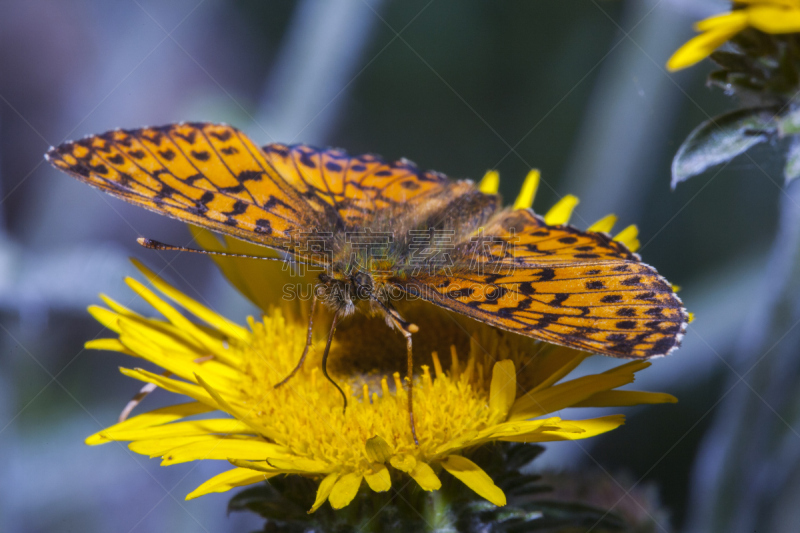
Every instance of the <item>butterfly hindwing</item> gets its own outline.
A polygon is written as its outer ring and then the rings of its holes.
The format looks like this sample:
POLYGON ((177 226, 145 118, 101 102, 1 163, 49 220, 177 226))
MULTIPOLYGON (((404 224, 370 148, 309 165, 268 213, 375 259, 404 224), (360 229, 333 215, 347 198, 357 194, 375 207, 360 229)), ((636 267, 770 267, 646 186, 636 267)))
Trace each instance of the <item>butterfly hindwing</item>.
POLYGON ((473 189, 470 182, 450 180, 442 174, 431 171, 422 171, 412 162, 405 160, 388 162, 378 156, 370 154, 351 156, 341 150, 333 149, 323 150, 304 145, 269 144, 262 148, 271 165, 319 212, 331 211, 343 228, 359 228, 379 215, 387 218, 412 217, 424 220, 425 214, 434 212, 456 197, 473 189))
POLYGON ((624 244, 614 241, 607 234, 590 231, 582 231, 570 226, 546 224, 543 219, 527 208, 513 211, 505 211, 497 215, 486 232, 490 235, 484 244, 479 260, 487 262, 508 262, 522 265, 526 264, 541 265, 546 264, 593 263, 611 260, 639 261, 639 256, 628 249, 624 244))
POLYGON ((452 272, 450 276, 420 275, 418 279, 400 285, 407 291, 439 305, 497 327, 550 342, 617 357, 647 358, 666 354, 679 344, 685 327, 686 317, 680 301, 666 282, 648 265, 634 262, 609 261, 599 264, 567 264, 537 267, 517 266, 496 273, 452 272))

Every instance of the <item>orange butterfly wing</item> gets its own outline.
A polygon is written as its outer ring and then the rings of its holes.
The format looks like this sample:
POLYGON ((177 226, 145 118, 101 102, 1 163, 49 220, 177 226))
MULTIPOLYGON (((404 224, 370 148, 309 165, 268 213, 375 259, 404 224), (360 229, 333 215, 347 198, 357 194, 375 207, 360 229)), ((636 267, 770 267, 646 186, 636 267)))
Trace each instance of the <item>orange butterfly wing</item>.
POLYGON ((604 234, 579 230, 566 226, 549 226, 529 210, 500 212, 488 229, 493 235, 478 242, 471 257, 457 257, 451 275, 427 275, 423 273, 408 281, 394 281, 404 290, 444 307, 497 327, 550 342, 617 357, 647 358, 665 355, 680 345, 687 323, 687 314, 671 286, 650 266, 639 262, 639 257, 604 234))
POLYGON ((379 215, 386 219, 409 218, 424 220, 427 213, 433 213, 457 197, 473 190, 471 182, 450 180, 446 175, 432 171, 422 171, 412 162, 405 160, 387 162, 378 156, 370 154, 350 156, 342 150, 330 149, 323 150, 304 145, 269 144, 262 148, 270 164, 318 211, 339 222, 339 227, 362 228, 379 215))
POLYGON ((291 238, 291 232, 315 223, 314 213, 296 191, 269 164, 260 149, 238 130, 229 126, 203 123, 181 124, 132 130, 117 130, 60 145, 47 153, 46 158, 56 167, 87 183, 134 204, 255 243, 284 249, 291 238))

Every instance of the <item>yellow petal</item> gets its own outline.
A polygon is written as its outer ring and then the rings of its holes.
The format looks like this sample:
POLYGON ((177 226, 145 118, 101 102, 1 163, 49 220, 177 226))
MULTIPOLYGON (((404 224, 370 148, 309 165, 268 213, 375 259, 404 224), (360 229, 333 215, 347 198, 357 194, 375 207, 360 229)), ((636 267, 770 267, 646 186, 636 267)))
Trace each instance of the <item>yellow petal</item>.
POLYGON ((253 484, 270 478, 277 474, 267 474, 255 472, 250 469, 238 468, 234 468, 211 478, 199 486, 185 497, 187 501, 206 494, 224 492, 236 487, 253 484))
POLYGON ((228 461, 235 466, 242 468, 250 469, 269 474, 286 474, 287 472, 275 468, 265 460, 251 461, 241 459, 229 458, 228 461))
POLYGON ((456 438, 449 441, 438 447, 435 451, 435 456, 440 456, 447 455, 456 451, 464 448, 476 442, 481 432, 473 429, 471 430, 467 430, 456 438))
POLYGON ((748 24, 746 16, 742 17, 728 19, 722 24, 691 39, 675 52, 670 58, 667 63, 668 70, 673 71, 689 67, 708 57, 711 53, 735 35, 746 28, 748 24))
POLYGON ((381 437, 376 435, 367 440, 365 444, 367 457, 373 462, 378 463, 385 463, 392 455, 393 451, 389 444, 381 437))
POLYGON ((139 314, 118 303, 106 295, 101 293, 99 296, 109 307, 113 311, 122 316, 129 317, 142 317, 139 314))
POLYGON ((418 461, 415 467, 409 474, 418 484, 423 490, 430 491, 441 489, 441 481, 428 464, 421 461, 418 461))
MULTIPOLYGON (((745 11, 737 10, 732 11, 713 16, 698 22, 694 26, 695 29, 700 32, 704 32, 723 27, 738 26, 749 17, 745 11)), ((756 0, 760 2, 764 0, 756 0)))
POLYGON ((485 194, 497 194, 499 187, 499 180, 500 182, 499 172, 495 170, 488 170, 485 174, 478 186, 479 191, 485 194))
POLYGON ((171 449, 163 458, 161 465, 165 466, 198 460, 228 460, 232 459, 251 460, 262 460, 286 453, 286 448, 267 442, 259 438, 230 438, 215 436, 215 439, 192 442, 182 446, 171 449))
POLYGON ((137 357, 139 356, 129 350, 116 338, 110 338, 106 339, 96 339, 88 341, 84 344, 85 349, 90 349, 121 352, 133 356, 137 357))
POLYGON ((562 429, 569 430, 570 424, 557 417, 549 417, 551 418, 525 421, 521 421, 507 422, 490 427, 481 432, 477 438, 471 444, 475 445, 494 440, 516 435, 528 434, 533 432, 540 431, 562 429))
POLYGON ((203 378, 196 374, 195 377, 197 381, 223 410, 234 416, 248 425, 262 435, 276 442, 280 440, 281 435, 249 415, 251 413, 246 413, 230 404, 221 394, 207 383, 203 378))
POLYGON ((153 343, 139 331, 134 330, 130 332, 126 331, 118 338, 124 346, 142 357, 183 379, 195 383, 195 375, 201 375, 216 389, 231 394, 238 394, 237 384, 241 378, 241 374, 228 367, 213 361, 202 363, 195 363, 194 359, 200 354, 190 354, 163 350, 153 343))
POLYGON ((586 359, 592 355, 587 352, 560 347, 548 346, 530 362, 526 368, 526 372, 539 376, 546 376, 546 378, 536 385, 530 392, 535 392, 549 387, 558 382, 581 364, 586 359))
POLYGON ((174 327, 163 322, 131 317, 118 317, 119 334, 126 333, 141 337, 163 349, 186 353, 191 358, 207 355, 203 346, 189 336, 184 337, 181 331, 174 327))
POLYGON ((196 400, 212 407, 212 410, 220 409, 222 408, 202 387, 181 381, 165 377, 139 368, 135 369, 131 369, 120 367, 120 372, 124 375, 148 383, 153 383, 159 387, 171 392, 188 396, 196 400))
POLYGON ((274 468, 289 473, 317 474, 326 473, 330 473, 334 468, 332 465, 323 461, 295 456, 287 455, 268 459, 270 465, 274 468))
POLYGON ((159 366, 170 373, 188 381, 195 382, 194 375, 198 369, 199 365, 189 362, 182 361, 178 358, 174 358, 166 357, 160 349, 152 344, 148 345, 144 339, 134 337, 130 335, 120 335, 120 341, 124 346, 138 355, 159 366))
POLYGON ((599 392, 616 388, 634 381, 634 373, 650 365, 642 360, 621 365, 601 374, 589 375, 562 383, 539 391, 527 393, 519 398, 510 409, 509 421, 533 418, 565 408, 582 401, 599 392))
POLYGON ((229 418, 221 419, 207 419, 158 425, 158 426, 118 430, 113 426, 103 431, 103 435, 112 440, 126 441, 144 439, 166 438, 171 437, 216 434, 231 434, 252 433, 252 429, 241 421, 229 418))
POLYGON ((180 330, 189 333, 206 348, 221 360, 233 365, 237 363, 233 358, 233 354, 225 348, 221 341, 210 336, 190 321, 174 308, 141 283, 132 278, 126 278, 125 281, 134 292, 135 292, 163 315, 180 330))
POLYGON ((783 9, 778 7, 762 5, 746 9, 750 25, 766 33, 779 34, 800 32, 800 10, 796 5, 794 9, 783 9))
POLYGON ((580 402, 573 404, 573 407, 611 407, 630 406, 646 404, 677 403, 677 398, 672 395, 665 393, 634 391, 625 390, 621 391, 617 390, 610 390, 597 393, 580 402))
POLYGON ((99 322, 105 327, 117 333, 120 333, 118 322, 119 315, 112 311, 96 305, 92 305, 88 307, 88 311, 93 318, 99 322))
POLYGON ((691 312, 686 313, 688 314, 687 322, 691 324, 695 319, 695 314, 691 312))
POLYGON ((348 473, 339 478, 334 485, 328 498, 331 505, 334 509, 340 509, 348 505, 355 497, 361 484, 362 478, 362 474, 352 473, 348 473))
MULTIPOLYGON (((248 264, 247 262, 238 261, 234 258, 221 256, 210 256, 222 272, 225 278, 250 300, 258 305, 260 301, 255 293, 251 289, 250 285, 243 275, 241 267, 248 264)), ((189 224, 188 226, 193 237, 202 249, 210 251, 229 252, 233 252, 225 247, 213 233, 203 228, 189 224)), ((265 257, 275 255, 270 253, 264 253, 265 257)))
POLYGON ((495 363, 492 374, 492 379, 490 389, 490 409, 496 414, 497 419, 504 420, 509 410, 514 403, 516 396, 517 389, 516 384, 516 370, 513 361, 509 360, 505 360, 495 363))
POLYGON ((540 180, 540 171, 537 169, 531 169, 528 173, 522 186, 520 192, 513 205, 513 209, 527 209, 532 207, 540 180))
POLYGON ((373 470, 371 473, 367 473, 364 477, 371 489, 376 492, 387 492, 391 487, 391 477, 388 469, 384 464, 373 464, 373 470))
POLYGON ((149 456, 149 458, 160 457, 170 452, 171 450, 185 445, 203 441, 214 441, 220 437, 204 435, 202 436, 178 437, 135 441, 128 444, 128 448, 136 453, 149 456))
POLYGON ((434 458, 449 455, 465 448, 478 446, 491 441, 519 435, 525 435, 533 433, 560 429, 566 431, 572 430, 582 432, 580 428, 575 427, 557 417, 552 417, 547 419, 507 422, 491 426, 479 432, 474 430, 467 436, 463 436, 452 440, 437 449, 434 458))
POLYGON ((391 457, 390 462, 391 465, 398 470, 405 472, 411 472, 416 465, 416 459, 412 456, 408 454, 399 454, 391 457))
POLYGON ((617 220, 617 216, 610 214, 595 222, 586 230, 590 231, 604 233, 610 233, 613 227, 617 220))
POLYGON ((545 215, 544 218, 545 223, 549 225, 562 225, 568 223, 574 209, 579 204, 579 199, 573 195, 567 195, 560 199, 545 215))
POLYGON ((323 504, 327 501, 332 490, 339 477, 339 473, 331 473, 322 480, 318 488, 315 501, 308 513, 312 513, 318 509, 323 504))
POLYGON ((576 421, 572 420, 568 421, 571 427, 566 430, 543 431, 534 433, 503 438, 499 440, 514 442, 545 442, 582 439, 589 438, 612 430, 618 427, 624 423, 624 415, 612 415, 593 419, 576 421), (575 431, 576 428, 581 429, 580 433, 575 431))
POLYGON ((506 497, 502 490, 494 484, 493 480, 479 467, 474 463, 464 457, 455 455, 451 455, 441 462, 442 467, 462 482, 479 495, 497 506, 504 506, 506 503, 506 497))
POLYGON ((622 243, 632 252, 636 252, 640 246, 638 239, 638 229, 636 225, 630 225, 614 236, 613 240, 622 243))
POLYGON ((217 408, 198 402, 189 402, 165 407, 135 416, 112 426, 87 438, 84 442, 89 445, 96 445, 111 441, 111 439, 104 437, 105 432, 125 431, 161 425, 186 417, 209 412, 217 408))
POLYGON ((223 317, 173 287, 136 259, 132 259, 133 263, 158 290, 183 307, 189 312, 213 326, 227 336, 244 340, 249 339, 250 335, 246 329, 223 317))

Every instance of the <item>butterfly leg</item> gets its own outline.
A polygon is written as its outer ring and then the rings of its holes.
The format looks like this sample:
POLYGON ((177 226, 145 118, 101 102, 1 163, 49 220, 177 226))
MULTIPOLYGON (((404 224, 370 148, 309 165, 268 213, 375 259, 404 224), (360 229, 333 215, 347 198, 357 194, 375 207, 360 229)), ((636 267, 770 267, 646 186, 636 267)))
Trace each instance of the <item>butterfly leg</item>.
POLYGON ((306 344, 303 352, 297 364, 290 374, 274 386, 275 389, 287 383, 301 368, 312 344, 312 337, 313 319, 317 303, 317 297, 315 293, 312 299, 312 303, 310 313, 308 326, 306 344))
POLYGON ((406 339, 407 347, 407 376, 406 378, 407 386, 408 408, 410 427, 415 444, 419 446, 416 430, 413 409, 413 365, 412 342, 412 336, 411 332, 401 328, 401 330, 406 339))
POLYGON ((396 310, 379 299, 375 297, 373 300, 383 309, 386 317, 406 338, 407 348, 407 375, 406 379, 407 385, 408 409, 411 432, 415 443, 418 447, 419 443, 417 436, 413 411, 413 364, 412 341, 412 334, 420 330, 417 325, 404 320, 396 310))
POLYGON ((321 365, 323 374, 327 380, 333 384, 335 388, 339 391, 343 398, 344 404, 343 409, 343 413, 346 412, 347 406, 347 396, 341 388, 329 375, 327 371, 327 362, 332 341, 340 314, 336 313, 334 315, 331 327, 322 359, 321 365))

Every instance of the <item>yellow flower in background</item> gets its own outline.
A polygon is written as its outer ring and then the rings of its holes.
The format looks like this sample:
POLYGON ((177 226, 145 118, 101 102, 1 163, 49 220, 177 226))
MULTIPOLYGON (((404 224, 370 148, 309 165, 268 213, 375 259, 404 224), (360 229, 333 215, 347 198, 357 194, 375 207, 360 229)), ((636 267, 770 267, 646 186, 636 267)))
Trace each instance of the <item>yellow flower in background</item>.
MULTIPOLYGON (((90 313, 118 336, 87 342, 87 348, 117 351, 148 361, 164 369, 162 375, 139 368, 121 368, 124 375, 190 399, 190 401, 140 414, 88 437, 91 446, 111 441, 128 441, 131 451, 162 459, 162 466, 197 460, 222 460, 234 465, 192 491, 186 499, 256 483, 281 474, 305 475, 320 481, 311 513, 328 501, 335 510, 349 505, 363 485, 382 493, 409 476, 426 492, 441 488, 441 476, 452 475, 494 505, 505 505, 506 495, 480 467, 463 455, 473 448, 496 441, 537 442, 583 439, 612 430, 623 423, 622 414, 574 421, 562 418, 569 407, 602 407, 675 402, 669 394, 617 390, 633 381, 635 373, 651 365, 645 361, 633 361, 598 374, 567 378, 591 354, 535 341, 456 316, 426 303, 415 304, 416 322, 425 325, 418 334, 419 360, 427 362, 415 378, 414 409, 419 446, 415 444, 408 425, 407 396, 393 362, 382 364, 395 344, 404 358, 404 344, 365 318, 352 327, 362 329, 333 339, 329 367, 351 401, 345 412, 337 389, 320 374, 322 339, 315 340, 304 367, 284 387, 273 388, 293 369, 305 345, 307 326, 287 307, 275 306, 259 320, 249 318, 247 328, 232 322, 177 290, 140 263, 134 263, 158 292, 129 277, 128 286, 162 315, 162 319, 144 317, 103 296, 108 308, 91 306, 90 313), (447 347, 437 352, 425 346, 447 347)), ((262 305, 253 272, 242 268, 273 268, 270 283, 280 283, 276 265, 242 266, 256 261, 221 258, 220 267, 243 292, 262 305)), ((544 216, 551 223, 566 223, 578 199, 568 195, 544 216)), ((536 190, 538 173, 530 173, 515 207, 529 207, 536 190)), ((634 250, 637 246, 636 229, 633 225, 616 236, 634 250)), ((611 215, 593 225, 595 231, 610 231, 615 219, 611 215)), ((482 190, 497 189, 496 175, 489 173, 481 184, 482 190)), ((220 245, 205 239, 203 246, 220 245)))
POLYGON ((751 27, 766 33, 775 34, 783 34, 800 32, 800 0, 733 0, 735 9, 706 19, 695 24, 695 29, 702 33, 689 41, 673 54, 667 63, 668 69, 673 71, 689 67, 706 58, 715 50, 744 29, 751 27))

